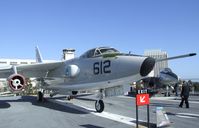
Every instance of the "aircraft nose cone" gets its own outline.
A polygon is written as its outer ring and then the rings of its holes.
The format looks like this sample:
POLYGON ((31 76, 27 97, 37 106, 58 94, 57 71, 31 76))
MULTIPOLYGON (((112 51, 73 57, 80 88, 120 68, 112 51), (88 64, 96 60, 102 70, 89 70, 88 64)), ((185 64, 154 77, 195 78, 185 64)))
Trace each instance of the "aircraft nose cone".
POLYGON ((155 64, 155 59, 150 57, 149 57, 145 59, 141 66, 140 71, 140 75, 144 77, 145 76, 146 76, 152 71, 155 64))

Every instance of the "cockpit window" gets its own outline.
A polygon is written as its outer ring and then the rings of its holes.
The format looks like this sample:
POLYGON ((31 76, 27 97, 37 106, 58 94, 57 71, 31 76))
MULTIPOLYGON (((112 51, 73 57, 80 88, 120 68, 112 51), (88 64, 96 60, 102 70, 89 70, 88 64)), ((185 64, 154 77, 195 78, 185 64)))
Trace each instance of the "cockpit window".
POLYGON ((110 49, 100 49, 100 52, 103 54, 112 53, 119 52, 117 50, 113 48, 108 48, 110 49))
POLYGON ((84 58, 89 58, 96 57, 100 56, 104 54, 117 53, 119 53, 119 51, 113 48, 105 47, 102 47, 98 48, 92 49, 88 51, 81 56, 79 57, 84 58))
POLYGON ((169 68, 164 68, 161 72, 168 73, 173 71, 169 68))

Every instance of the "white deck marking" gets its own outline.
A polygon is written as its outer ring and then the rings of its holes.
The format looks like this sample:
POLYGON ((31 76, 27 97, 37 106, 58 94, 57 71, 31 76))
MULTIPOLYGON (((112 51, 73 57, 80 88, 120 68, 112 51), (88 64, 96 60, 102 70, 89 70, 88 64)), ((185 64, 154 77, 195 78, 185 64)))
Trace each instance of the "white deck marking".
POLYGON ((187 118, 191 118, 191 119, 195 118, 195 119, 199 118, 199 114, 185 113, 177 113, 176 116, 178 117, 187 118))
MULTIPOLYGON (((84 105, 77 104, 67 103, 66 101, 62 100, 56 100, 50 99, 48 100, 54 103, 60 104, 74 109, 93 114, 94 115, 105 118, 115 121, 126 124, 130 125, 134 127, 136 127, 136 123, 132 123, 137 121, 135 120, 137 119, 133 118, 124 116, 116 114, 115 114, 108 112, 97 113, 96 110, 92 109, 88 107, 82 106, 84 105)), ((140 120, 138 121, 142 121, 142 122, 144 121, 140 120)))

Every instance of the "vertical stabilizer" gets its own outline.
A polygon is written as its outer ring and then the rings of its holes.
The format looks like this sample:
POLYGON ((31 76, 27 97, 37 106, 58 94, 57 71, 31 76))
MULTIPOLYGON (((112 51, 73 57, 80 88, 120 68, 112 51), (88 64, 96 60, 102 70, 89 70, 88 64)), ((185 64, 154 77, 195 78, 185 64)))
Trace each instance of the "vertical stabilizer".
POLYGON ((43 63, 43 59, 40 53, 40 51, 37 45, 35 49, 36 51, 36 63, 43 63))

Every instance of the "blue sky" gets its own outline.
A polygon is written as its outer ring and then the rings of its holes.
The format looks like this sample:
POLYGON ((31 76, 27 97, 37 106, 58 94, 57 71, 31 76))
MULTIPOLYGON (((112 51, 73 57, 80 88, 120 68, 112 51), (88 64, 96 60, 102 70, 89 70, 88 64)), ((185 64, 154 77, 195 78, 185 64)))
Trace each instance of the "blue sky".
MULTIPOLYGON (((74 48, 77 50, 76 55, 78 56, 88 49, 99 46, 111 46, 116 48, 123 52, 131 51, 136 54, 143 54, 145 49, 160 49, 168 52, 169 56, 171 56, 194 52, 198 53, 199 49, 199 0, 125 0, 0 0, 0 42, 1 46, 0 55, 1 58, 35 58, 34 47, 38 45, 43 54, 43 58, 48 59, 61 59, 62 48, 74 48)), ((186 78, 199 78, 198 66, 199 64, 199 56, 194 57, 170 61, 169 65, 179 76, 186 78)))

